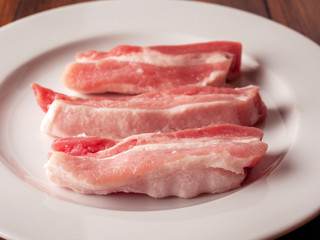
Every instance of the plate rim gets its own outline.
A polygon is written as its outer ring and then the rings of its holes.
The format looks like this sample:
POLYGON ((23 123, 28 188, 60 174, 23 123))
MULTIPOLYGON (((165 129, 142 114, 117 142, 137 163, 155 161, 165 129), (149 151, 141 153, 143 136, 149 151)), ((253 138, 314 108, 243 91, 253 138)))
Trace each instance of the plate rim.
MULTIPOLYGON (((57 8, 44 11, 18 20, 12 23, 6 25, 0 28, 0 35, 2 35, 4 31, 4 29, 11 29, 16 27, 14 26, 18 26, 28 24, 29 19, 33 20, 35 17, 40 18, 45 18, 50 11, 50 14, 58 14, 61 10, 62 9, 66 9, 62 11, 67 11, 67 9, 72 9, 76 6, 79 6, 79 8, 83 8, 79 5, 93 5, 98 4, 105 5, 103 4, 109 5, 108 2, 101 1, 97 1, 95 2, 91 2, 79 3, 65 6, 57 8)), ((232 8, 209 3, 198 2, 194 2, 188 1, 190 2, 184 2, 186 3, 199 4, 205 6, 211 6, 228 9, 232 11, 239 11, 243 13, 241 14, 250 14, 254 16, 254 17, 258 17, 264 20, 268 20, 273 24, 278 24, 268 19, 264 18, 255 14, 249 13, 242 10, 240 10, 232 8)), ((317 216, 319 213, 315 212, 314 213, 310 213, 308 217, 306 215, 306 218, 299 221, 300 224, 297 223, 295 226, 290 226, 291 230, 294 230, 291 228, 295 228, 300 226, 306 222, 317 216)), ((316 43, 302 35, 302 34, 285 26, 281 25, 280 24, 281 27, 294 32, 294 34, 297 34, 304 38, 304 42, 307 39, 311 43, 315 44, 318 48, 319 47, 316 43)), ((177 2, 181 3, 184 1, 164 1, 168 3, 171 2, 177 2)), ((6 235, 1 229, 1 225, 0 228, 1 234, 6 235)), ((135 1, 138 2, 147 2, 145 1, 135 1)), ((128 1, 121 1, 124 2, 130 2, 128 1)), ((113 2, 118 2, 116 1, 110 1, 113 2)), ((153 2, 157 2, 155 1, 150 1, 153 2)), ((2 164, 1 166, 0 168, 2 168, 2 164)), ((2 84, 2 79, 1 82, 2 84)))

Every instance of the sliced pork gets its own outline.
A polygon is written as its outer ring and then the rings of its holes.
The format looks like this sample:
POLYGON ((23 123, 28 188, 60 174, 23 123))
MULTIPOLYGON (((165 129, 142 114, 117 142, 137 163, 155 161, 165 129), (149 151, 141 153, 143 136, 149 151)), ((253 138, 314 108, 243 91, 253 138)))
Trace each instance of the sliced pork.
POLYGON ((158 90, 170 89, 186 85, 201 86, 211 85, 214 86, 224 86, 227 79, 233 79, 240 75, 241 56, 242 48, 241 44, 237 42, 208 42, 202 43, 173 46, 153 46, 149 47, 127 46, 118 46, 107 52, 87 51, 76 56, 76 62, 70 63, 67 67, 63 76, 63 83, 69 88, 76 91, 84 93, 91 93, 114 92, 129 94, 134 94, 158 90))
POLYGON ((62 187, 68 188, 83 194, 97 194, 101 195, 119 192, 143 193, 156 198, 161 198, 169 196, 177 196, 183 198, 191 198, 203 193, 221 193, 239 187, 246 176, 246 169, 254 166, 262 159, 266 152, 268 146, 261 141, 263 134, 258 128, 230 125, 220 125, 197 129, 184 130, 171 133, 147 134, 135 135, 117 142, 113 146, 107 144, 101 149, 101 142, 114 142, 110 140, 95 138, 82 138, 56 139, 52 146, 53 151, 46 165, 47 176, 54 183, 62 187), (96 151, 86 150, 90 148, 95 149, 98 144, 100 149, 96 151), (75 148, 79 150, 75 153, 69 150, 75 148), (86 144, 81 144, 83 140, 86 144))
POLYGON ((142 94, 135 96, 116 98, 108 98, 100 97, 87 99, 67 96, 42 87, 34 83, 32 87, 35 93, 38 103, 46 113, 42 123, 42 130, 47 134, 58 137, 70 137, 83 134, 87 136, 105 137, 112 139, 121 139, 135 134, 157 132, 170 132, 184 129, 197 128, 207 126, 214 124, 234 124, 251 126, 264 119, 266 112, 266 108, 259 95, 259 88, 256 86, 249 86, 242 88, 218 88, 207 86, 203 87, 189 86, 175 89, 142 94))

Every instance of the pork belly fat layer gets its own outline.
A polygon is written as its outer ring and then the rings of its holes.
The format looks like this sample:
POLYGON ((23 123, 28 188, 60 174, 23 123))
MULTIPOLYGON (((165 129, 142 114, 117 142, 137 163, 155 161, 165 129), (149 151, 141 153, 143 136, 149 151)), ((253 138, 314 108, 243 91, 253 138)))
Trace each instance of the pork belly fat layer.
POLYGON ((118 46, 108 52, 104 52, 90 51, 78 54, 75 62, 69 64, 66 68, 63 78, 63 83, 69 88, 76 91, 86 93, 116 92, 128 94, 134 94, 151 91, 168 89, 186 85, 201 86, 209 85, 216 86, 224 86, 227 78, 233 79, 240 75, 241 55, 242 47, 240 43, 234 42, 210 42, 176 46, 157 46, 149 47, 127 46, 118 46))
POLYGON ((170 132, 185 129, 202 127, 214 124, 234 124, 250 126, 258 122, 263 120, 266 114, 266 108, 259 95, 259 88, 255 86, 250 86, 243 88, 234 89, 228 88, 217 88, 208 86, 204 87, 191 87, 189 86, 171 90, 160 91, 142 94, 136 96, 113 99, 103 98, 102 97, 86 99, 71 97, 61 94, 56 94, 38 85, 33 85, 39 105, 45 110, 48 109, 42 123, 42 130, 47 134, 58 137, 70 137, 82 134, 88 136, 105 137, 115 139, 120 139, 131 135, 150 132, 170 132))
MULTIPOLYGON (((51 154, 46 167, 47 174, 50 180, 59 186, 69 188, 77 192, 85 194, 107 194, 115 192, 129 192, 142 193, 159 198, 169 196, 176 196, 184 198, 194 197, 202 193, 214 193, 227 191, 239 187, 246 175, 245 168, 255 166, 263 157, 267 149, 267 144, 261 142, 262 132, 255 128, 229 125, 221 125, 204 128, 184 130, 172 133, 148 134, 141 134, 124 139, 118 142, 113 146, 107 146, 102 150, 95 152, 75 156, 64 150, 59 152, 55 151, 51 154)), ((82 138, 75 141, 75 139, 57 140, 74 146, 74 141, 81 145, 82 138)), ((86 142, 86 147, 90 147, 90 138, 86 142)), ((92 139, 92 145, 96 145, 96 140, 92 139)))

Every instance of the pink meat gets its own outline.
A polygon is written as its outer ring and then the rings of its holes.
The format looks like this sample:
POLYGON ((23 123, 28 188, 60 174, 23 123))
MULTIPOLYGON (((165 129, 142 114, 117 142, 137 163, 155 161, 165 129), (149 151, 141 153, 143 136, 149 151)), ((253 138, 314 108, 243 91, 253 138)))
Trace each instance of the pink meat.
MULTIPOLYGON (((47 175, 51 181, 60 186, 65 187, 84 194, 107 194, 117 192, 126 192, 143 193, 153 197, 160 198, 170 196, 176 196, 184 198, 191 198, 203 193, 215 193, 224 192, 239 187, 246 176, 246 168, 253 167, 262 159, 266 152, 268 146, 261 141, 263 134, 259 129, 250 127, 227 125, 220 125, 197 129, 184 130, 172 133, 148 134, 135 135, 120 141, 115 145, 96 152, 74 156, 67 151, 56 152, 56 147, 60 144, 74 144, 74 140, 56 140, 53 148, 54 152, 50 156, 46 166, 47 175)), ((84 139, 79 139, 79 144, 84 139)), ((93 145, 97 144, 93 140, 93 145)), ((88 143, 85 148, 90 146, 88 143)))
POLYGON ((78 156, 79 155, 85 155, 89 153, 94 153, 103 150, 107 148, 113 147, 116 143, 115 141, 108 139, 104 139, 96 137, 77 137, 75 138, 61 138, 55 139, 53 143, 52 144, 52 149, 55 151, 60 151, 68 153, 72 155, 78 156))
POLYGON ((121 93, 132 94, 174 88, 186 85, 201 86, 209 85, 216 86, 224 86, 227 79, 234 79, 240 75, 241 56, 242 48, 241 44, 236 42, 209 42, 175 46, 153 46, 149 47, 127 46, 119 46, 112 49, 108 52, 89 51, 77 54, 75 62, 69 64, 66 69, 63 78, 64 84, 69 88, 76 91, 86 93, 116 92, 121 93))
POLYGON ((113 99, 101 97, 86 99, 71 97, 51 91, 36 84, 32 85, 38 102, 42 109, 48 110, 44 118, 42 125, 42 130, 47 134, 58 137, 70 137, 82 134, 88 136, 105 137, 113 139, 119 139, 127 137, 131 135, 150 132, 170 132, 185 129, 202 127, 214 124, 234 124, 251 126, 265 118, 266 112, 266 108, 259 95, 259 88, 255 86, 250 86, 242 88, 230 89, 232 88, 199 87, 189 86, 170 90, 146 93, 140 95, 113 99))

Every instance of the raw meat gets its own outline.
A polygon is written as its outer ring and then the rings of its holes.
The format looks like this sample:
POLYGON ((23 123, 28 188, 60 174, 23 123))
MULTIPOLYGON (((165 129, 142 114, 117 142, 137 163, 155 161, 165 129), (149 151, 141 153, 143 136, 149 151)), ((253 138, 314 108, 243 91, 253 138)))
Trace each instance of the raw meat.
POLYGON ((63 78, 64 85, 73 90, 84 93, 119 92, 117 93, 134 94, 156 90, 161 90, 179 87, 184 85, 203 86, 209 85, 216 86, 224 86, 227 78, 234 79, 240 75, 241 56, 242 48, 241 44, 237 42, 209 42, 175 46, 155 46, 149 47, 127 46, 118 46, 107 52, 87 51, 76 56, 76 62, 71 63, 67 66, 63 78))
POLYGON ((214 124, 234 124, 251 126, 264 119, 266 114, 266 108, 259 95, 259 87, 255 86, 249 86, 242 88, 217 88, 208 86, 202 87, 189 86, 175 89, 141 94, 136 96, 132 96, 119 98, 108 98, 100 97, 87 99, 67 96, 42 87, 34 83, 32 87, 34 91, 38 102, 42 109, 47 112, 42 123, 42 130, 47 134, 58 137, 71 137, 80 135, 102 137, 114 139, 121 139, 136 134, 151 132, 170 132, 185 129, 202 127, 214 124))
MULTIPOLYGON (((268 146, 261 141, 263 135, 262 131, 256 128, 232 125, 217 125, 199 129, 191 129, 170 133, 146 134, 135 135, 117 142, 114 146, 108 146, 94 153, 86 153, 86 148, 91 148, 90 143, 92 139, 92 146, 96 146, 97 138, 89 138, 81 145, 83 138, 77 139, 57 139, 52 146, 53 150, 46 165, 47 176, 54 183, 62 187, 68 188, 83 194, 97 194, 102 195, 117 192, 126 192, 143 193, 156 198, 161 198, 169 196, 177 196, 183 198, 191 198, 203 193, 221 193, 239 187, 246 176, 246 169, 255 166, 262 159, 266 152, 268 146), (77 154, 72 154, 67 150, 69 145, 75 147, 75 141, 80 145, 77 149, 83 149, 77 154)), ((108 142, 113 140, 104 140, 108 142)))
POLYGON ((61 138, 55 139, 53 143, 52 144, 52 149, 55 151, 60 151, 68 153, 72 155, 78 156, 79 155, 85 155, 89 153, 94 153, 114 146, 117 142, 110 139, 104 139, 96 137, 75 137, 71 138, 61 138))

